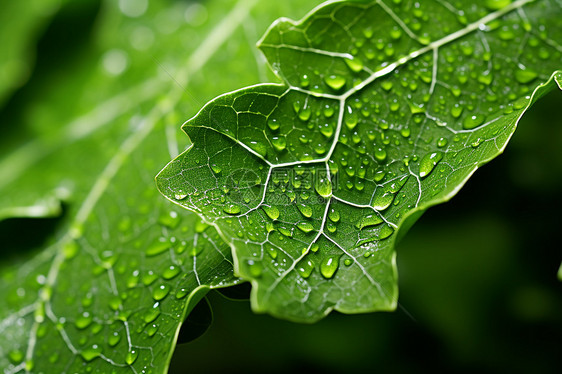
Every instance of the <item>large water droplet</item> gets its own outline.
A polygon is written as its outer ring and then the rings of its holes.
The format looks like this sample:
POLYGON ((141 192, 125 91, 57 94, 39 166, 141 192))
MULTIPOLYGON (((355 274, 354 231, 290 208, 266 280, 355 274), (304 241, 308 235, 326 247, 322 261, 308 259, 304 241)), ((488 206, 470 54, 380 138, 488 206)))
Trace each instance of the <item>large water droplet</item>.
POLYGON ((375 226, 381 224, 384 220, 376 214, 370 214, 361 218, 361 219, 356 225, 357 229, 362 229, 366 227, 375 226))
POLYGON ((317 179, 315 183, 315 189, 317 193, 321 196, 326 198, 331 196, 332 194, 332 187, 331 182, 328 176, 326 175, 319 175, 321 176, 317 176, 317 179))
POLYGON ((241 211, 240 207, 238 205, 234 204, 228 204, 223 207, 223 211, 228 214, 231 215, 236 215, 240 213, 241 211))
POLYGON ((537 78, 538 74, 534 71, 530 69, 520 69, 515 72, 515 77, 518 82, 522 84, 526 84, 532 81, 537 78))
POLYGON ((309 278, 314 268, 314 263, 309 259, 304 259, 298 264, 297 269, 298 272, 304 279, 309 278))
POLYGON ((425 155, 420 161, 419 174, 422 179, 428 176, 443 157, 443 152, 433 152, 425 155))
POLYGON ((315 229, 314 228, 312 224, 308 222, 304 221, 300 222, 297 225, 298 228, 305 233, 308 233, 315 229))
POLYGON ((320 269, 321 274, 326 278, 329 279, 333 277, 339 266, 339 262, 337 257, 333 256, 331 256, 326 258, 321 262, 320 269))
POLYGON ((473 115, 465 118, 463 122, 463 128, 469 130, 469 129, 473 129, 479 126, 483 123, 484 123, 485 117, 481 115, 473 115))
POLYGON ((254 278, 260 278, 263 272, 263 266, 261 262, 256 260, 248 260, 247 263, 250 276, 254 278))
POLYGON ((89 348, 85 349, 80 352, 81 357, 87 362, 89 362, 96 358, 100 356, 102 351, 102 348, 95 344, 89 348))
POLYGON ((338 75, 328 75, 330 76, 326 76, 324 80, 327 85, 331 88, 336 91, 338 91, 343 87, 345 86, 346 82, 346 81, 345 77, 338 75))
POLYGON ((134 349, 132 349, 132 350, 128 352, 126 356, 125 361, 128 365, 132 365, 136 360, 138 356, 138 351, 134 349))
POLYGON ((269 206, 263 205, 265 206, 262 206, 263 211, 266 213, 269 218, 273 220, 277 220, 278 219, 280 214, 278 208, 277 208, 273 206, 269 206))

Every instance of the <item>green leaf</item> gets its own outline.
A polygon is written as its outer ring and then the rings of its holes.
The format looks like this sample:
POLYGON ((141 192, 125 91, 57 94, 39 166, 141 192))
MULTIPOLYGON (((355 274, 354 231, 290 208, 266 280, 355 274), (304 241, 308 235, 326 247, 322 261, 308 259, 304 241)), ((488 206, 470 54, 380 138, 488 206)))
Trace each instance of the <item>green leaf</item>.
MULTIPOLYGON (((179 136, 178 119, 185 113, 193 113, 201 98, 206 100, 225 90, 258 81, 263 62, 254 58, 246 36, 264 30, 277 14, 288 11, 298 0, 288 1, 271 6, 251 0, 231 1, 217 0, 198 3, 151 2, 148 9, 135 8, 133 2, 109 2, 99 21, 95 40, 84 55, 65 74, 50 78, 58 83, 32 87, 36 94, 24 109, 25 124, 35 136, 20 148, 0 161, 0 218, 61 216, 60 226, 49 237, 44 247, 0 264, 0 297, 5 301, 0 311, 0 365, 6 373, 29 372, 166 372, 182 322, 209 289, 228 286, 241 282, 233 274, 230 250, 215 230, 194 214, 177 208, 157 192, 153 177, 161 164, 186 147, 179 136), (241 57, 244 69, 234 76, 228 72, 241 57), (220 82, 209 84, 208 76, 216 77, 220 82), (225 65, 224 75, 216 72, 225 65)), ((25 228, 13 235, 34 235, 25 228)), ((187 332, 188 337, 200 331, 187 332)))
POLYGON ((25 83, 32 69, 34 43, 37 36, 61 4, 61 0, 45 0, 41 1, 22 2, 16 1, 4 2, 0 16, 0 45, 2 45, 2 52, 0 56, 0 108, 13 91, 25 83))
POLYGON ((165 167, 157 179, 160 191, 172 201, 205 217, 233 247, 236 274, 252 282, 252 309, 295 321, 314 322, 333 310, 348 313, 395 309, 397 302, 397 276, 394 247, 396 241, 428 207, 447 200, 456 194, 476 169, 502 152, 527 108, 554 85, 555 70, 562 68, 562 30, 557 26, 562 15, 561 1, 481 1, 464 4, 433 0, 421 2, 393 1, 334 1, 326 3, 298 22, 280 18, 258 44, 275 72, 285 83, 254 86, 218 97, 203 108, 200 113, 183 126, 193 146, 165 167))

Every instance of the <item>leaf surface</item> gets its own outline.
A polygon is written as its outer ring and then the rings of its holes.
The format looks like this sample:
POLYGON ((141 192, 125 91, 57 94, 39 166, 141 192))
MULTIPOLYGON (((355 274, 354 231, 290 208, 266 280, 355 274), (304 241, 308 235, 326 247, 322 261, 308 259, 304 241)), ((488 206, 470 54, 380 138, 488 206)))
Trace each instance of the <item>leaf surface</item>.
POLYGON ((236 274, 251 281, 253 309, 291 320, 307 322, 317 321, 333 309, 347 313, 395 309, 397 302, 397 276, 394 247, 396 241, 428 207, 452 198, 476 170, 502 152, 526 109, 545 92, 555 86, 562 60, 562 32, 557 25, 562 14, 562 3, 556 0, 480 1, 468 3, 434 0, 421 2, 397 1, 334 1, 326 3, 298 22, 280 18, 258 44, 274 71, 285 83, 253 86, 218 97, 206 105, 200 113, 183 126, 194 146, 168 164, 157 178, 161 192, 171 200, 205 218, 233 248, 236 274))
POLYGON ((225 90, 259 81, 257 74, 263 65, 251 52, 247 36, 266 28, 276 14, 287 12, 296 3, 290 1, 270 7, 265 2, 220 0, 202 4, 151 2, 147 9, 123 7, 126 2, 108 2, 94 42, 80 63, 47 87, 37 87, 38 97, 28 104, 27 124, 37 136, 0 162, 0 218, 62 216, 60 226, 49 237, 45 246, 11 261, 5 260, 0 267, 0 296, 5 302, 0 311, 0 365, 4 373, 35 372, 162 373, 166 372, 182 322, 208 289, 228 286, 241 281, 233 275, 230 249, 220 238, 215 229, 205 224, 193 213, 176 208, 159 194, 153 181, 159 165, 185 147, 178 135, 178 118, 198 107, 200 98, 208 99, 225 90), (244 61, 244 70, 237 74, 217 74, 217 70, 237 57, 244 61), (207 76, 220 77, 220 83, 209 85, 207 76))

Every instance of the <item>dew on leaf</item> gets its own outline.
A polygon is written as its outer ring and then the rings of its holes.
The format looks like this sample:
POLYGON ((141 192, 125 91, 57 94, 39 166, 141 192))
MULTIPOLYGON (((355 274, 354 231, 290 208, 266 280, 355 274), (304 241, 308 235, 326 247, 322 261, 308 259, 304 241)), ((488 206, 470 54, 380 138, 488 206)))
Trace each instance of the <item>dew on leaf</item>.
POLYGON ((85 349, 80 352, 81 357, 87 362, 89 362, 96 358, 100 356, 102 351, 102 348, 95 344, 89 348, 85 349))
POLYGON ((240 213, 241 211, 240 206, 239 206, 235 204, 228 204, 223 207, 223 211, 228 214, 231 215, 236 215, 240 213))
POLYGON ((134 349, 133 349, 129 351, 126 356, 125 361, 128 365, 132 365, 136 360, 138 356, 138 351, 134 349))
POLYGON ((307 233, 311 232, 314 228, 312 224, 308 222, 304 221, 300 222, 297 225, 298 228, 305 233, 307 233))
POLYGON ((260 278, 263 272, 263 266, 261 262, 260 261, 252 260, 248 260, 247 263, 250 276, 254 278, 260 278))
POLYGON ((421 178, 425 178, 433 171, 435 167, 443 157, 443 152, 432 152, 427 154, 421 159, 419 169, 419 174, 421 178))
POLYGON ((325 83, 332 89, 335 91, 339 91, 341 88, 345 86, 346 82, 346 81, 345 77, 338 75, 329 75, 324 78, 325 83))
POLYGON ((332 278, 337 270, 339 266, 339 262, 337 257, 333 256, 331 256, 326 258, 321 262, 320 267, 320 271, 322 275, 323 276, 328 279, 332 278))
POLYGON ((485 117, 481 115, 471 115, 473 116, 468 116, 464 119, 463 124, 463 128, 467 130, 473 129, 479 126, 483 123, 484 123, 485 117))
POLYGON ((309 259, 304 259, 300 261, 297 267, 297 271, 299 275, 306 279, 307 278, 309 278, 311 274, 314 269, 314 263, 309 259))
POLYGON ((359 222, 356 225, 357 228, 361 230, 362 229, 366 227, 375 226, 381 224, 383 221, 384 223, 383 219, 376 214, 370 214, 361 218, 359 222))
POLYGON ((170 291, 170 287, 168 285, 162 284, 161 285, 154 289, 152 294, 153 298, 155 301, 159 301, 163 299, 168 295, 170 291))

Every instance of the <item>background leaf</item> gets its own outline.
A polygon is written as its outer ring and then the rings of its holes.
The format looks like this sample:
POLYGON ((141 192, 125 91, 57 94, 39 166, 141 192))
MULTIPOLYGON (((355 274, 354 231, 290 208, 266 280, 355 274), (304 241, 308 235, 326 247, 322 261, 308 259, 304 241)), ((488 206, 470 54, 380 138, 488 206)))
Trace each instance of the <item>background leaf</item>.
MULTIPOLYGON (((261 1, 238 1, 179 2, 107 1, 102 6, 94 33, 84 39, 90 46, 67 51, 70 61, 55 58, 16 95, 2 114, 4 130, 10 122, 25 128, 28 142, 19 148, 24 135, 3 138, 0 187, 0 215, 3 235, 0 296, 7 302, 0 311, 0 366, 6 372, 119 372, 166 371, 182 321, 208 289, 236 284, 239 280, 233 276, 230 251, 215 231, 190 212, 174 210, 157 192, 153 180, 160 164, 187 146, 178 136, 179 119, 218 92, 258 81, 263 62, 254 58, 248 35, 263 31, 275 16, 295 5, 289 1, 272 8, 261 1), (23 217, 58 217, 43 243, 22 254, 12 236, 33 235, 23 217), (224 70, 224 76, 215 72, 241 55, 245 64, 224 70), (219 83, 208 85, 210 75, 221 78, 219 83)), ((57 34, 67 21, 59 14, 47 32, 57 34)), ((62 13, 76 15, 77 10, 60 9, 62 13)), ((68 5, 81 9, 84 3, 68 5)), ((55 37, 52 48, 60 48, 55 37)), ((37 61, 49 61, 40 54, 37 61)))
POLYGON ((298 321, 316 321, 333 309, 349 313, 394 309, 397 297, 394 245, 399 227, 405 232, 427 207, 451 198, 478 167, 501 153, 527 107, 555 85, 553 73, 560 68, 561 36, 556 26, 562 7, 557 1, 519 1, 510 3, 482 2, 458 9, 448 3, 432 1, 422 3, 330 2, 299 22, 282 19, 271 28, 260 44, 272 67, 287 85, 265 85, 250 87, 215 99, 184 127, 194 146, 170 163, 158 176, 160 190, 171 200, 204 216, 234 248, 235 272, 253 283, 252 303, 255 310, 298 321))

